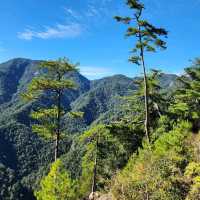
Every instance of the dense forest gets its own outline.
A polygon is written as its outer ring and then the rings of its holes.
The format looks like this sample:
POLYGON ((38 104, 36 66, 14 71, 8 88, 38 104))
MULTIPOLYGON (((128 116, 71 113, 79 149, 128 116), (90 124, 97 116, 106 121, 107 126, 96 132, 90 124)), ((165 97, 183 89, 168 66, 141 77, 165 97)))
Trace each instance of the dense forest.
POLYGON ((127 26, 126 37, 133 38, 133 46, 129 60, 133 67, 141 68, 142 76, 131 78, 121 75, 116 75, 91 81, 80 74, 78 70, 78 65, 65 58, 54 60, 33 60, 21 58, 12 59, 0 65, 0 200, 196 200, 200 199, 200 62, 200 58, 194 58, 190 65, 186 67, 182 75, 168 74, 157 69, 152 69, 148 66, 146 57, 147 53, 154 57, 156 52, 167 48, 167 41, 168 31, 163 28, 157 27, 142 17, 147 10, 141 0, 127 0, 126 3, 133 15, 129 16, 115 16, 114 20, 127 26))

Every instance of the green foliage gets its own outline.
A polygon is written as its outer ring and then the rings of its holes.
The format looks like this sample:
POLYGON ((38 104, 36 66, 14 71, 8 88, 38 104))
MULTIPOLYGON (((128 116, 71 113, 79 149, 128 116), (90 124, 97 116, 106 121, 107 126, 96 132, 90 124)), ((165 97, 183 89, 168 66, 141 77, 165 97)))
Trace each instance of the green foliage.
POLYGON ((129 61, 137 65, 142 66, 143 71, 144 91, 144 110, 145 114, 144 127, 146 138, 150 146, 150 124, 153 120, 150 120, 149 101, 149 93, 150 93, 148 80, 146 72, 147 71, 145 63, 145 52, 155 52, 157 48, 164 49, 166 49, 166 42, 160 38, 164 36, 166 37, 168 33, 167 32, 166 30, 162 28, 158 28, 151 24, 146 20, 143 19, 143 12, 145 8, 143 2, 142 4, 140 0, 129 0, 125 3, 129 6, 129 8, 133 10, 134 14, 132 15, 135 17, 118 17, 120 16, 115 17, 116 20, 123 23, 127 24, 131 25, 130 26, 127 30, 126 36, 131 37, 129 36, 134 36, 136 39, 135 47, 132 50, 132 55, 129 59, 129 61))
MULTIPOLYGON (((153 140, 153 138, 155 136, 155 129, 157 129, 159 123, 161 123, 161 118, 163 119, 165 114, 167 113, 168 103, 165 103, 168 99, 163 91, 161 86, 160 85, 161 72, 156 70, 153 70, 147 75, 148 79, 149 101, 148 99, 149 105, 149 115, 150 123, 149 121, 150 131, 154 136, 150 136, 153 140)), ((134 81, 135 85, 136 84, 138 89, 130 95, 124 98, 125 100, 125 104, 124 102, 123 109, 125 114, 121 119, 121 124, 126 124, 134 128, 134 132, 138 132, 140 129, 140 134, 143 135, 142 133, 144 129, 145 114, 144 103, 144 84, 143 80, 140 78, 134 81)))
MULTIPOLYGON (((64 58, 57 61, 45 61, 40 64, 41 76, 37 77, 32 80, 28 87, 27 92, 22 95, 25 100, 31 101, 35 99, 42 98, 42 94, 48 94, 44 97, 48 100, 48 105, 45 105, 45 108, 39 107, 35 109, 37 110, 32 112, 31 117, 36 120, 32 127, 33 132, 37 133, 46 139, 54 140, 55 145, 54 150, 54 157, 55 161, 58 157, 60 152, 60 140, 64 134, 62 130, 61 124, 61 120, 65 113, 64 107, 62 104, 64 96, 64 91, 68 89, 74 89, 75 85, 73 81, 65 77, 70 73, 77 71, 76 66, 70 63, 67 59, 64 58)), ((72 117, 81 117, 80 111, 79 113, 73 112, 72 117)))
POLYGON ((76 190, 76 182, 71 179, 69 174, 64 167, 64 166, 61 160, 58 159, 57 161, 52 164, 50 171, 47 176, 42 179, 40 185, 40 190, 35 192, 35 195, 38 200, 75 200, 76 190))
POLYGON ((48 92, 50 102, 53 101, 51 106, 47 108, 40 108, 36 111, 32 112, 31 117, 36 120, 40 122, 40 125, 36 124, 33 125, 33 132, 35 132, 47 139, 54 139, 56 135, 60 128, 60 119, 65 113, 62 107, 61 103, 63 96, 64 90, 73 88, 76 86, 72 80, 66 80, 65 77, 67 73, 72 72, 77 70, 75 65, 69 63, 69 61, 64 58, 57 61, 48 61, 42 62, 40 66, 40 70, 42 71, 42 75, 33 79, 31 83, 28 88, 28 90, 26 93, 22 94, 23 98, 29 101, 34 100, 32 99, 37 98, 45 92, 48 92))
POLYGON ((117 118, 119 113, 119 106, 121 102, 120 96, 124 96, 128 94, 130 90, 132 91, 136 88, 135 85, 132 85, 132 79, 124 76, 122 75, 116 75, 114 76, 105 78, 98 80, 92 81, 91 84, 91 89, 86 93, 78 98, 73 104, 74 109, 75 111, 80 110, 85 113, 84 114, 84 120, 87 126, 88 125, 89 125, 96 120, 101 123, 102 121, 107 124, 111 121, 111 118, 117 118))
POLYGON ((119 173, 113 182, 112 191, 115 199, 124 199, 129 200, 133 199, 142 200, 148 198, 157 200, 161 199, 165 200, 180 199, 184 199, 188 191, 188 185, 182 179, 184 169, 186 164, 187 156, 187 151, 186 140, 189 136, 190 126, 187 122, 183 122, 179 124, 173 130, 168 133, 163 134, 155 143, 151 152, 148 148, 140 150, 139 154, 134 156, 130 159, 126 168, 119 173))
POLYGON ((195 121, 199 121, 200 115, 200 63, 199 59, 196 59, 191 67, 185 69, 186 74, 182 76, 179 80, 182 84, 182 88, 178 89, 175 93, 174 99, 174 103, 171 105, 170 110, 173 114, 175 117, 183 119, 187 119, 193 122, 195 121))
MULTIPOLYGON (((198 59, 191 68, 187 68, 188 74, 179 80, 179 87, 173 95, 167 90, 173 86, 175 78, 155 71, 148 75, 149 85, 149 106, 151 123, 152 142, 151 149, 143 142, 144 136, 143 122, 144 118, 144 85, 141 78, 135 78, 134 85, 132 80, 120 75, 90 82, 90 86, 83 95, 73 93, 71 89, 63 92, 62 108, 60 114, 62 121, 62 129, 61 134, 68 131, 68 127, 75 127, 79 134, 70 135, 69 138, 63 137, 60 143, 61 160, 53 164, 49 173, 46 177, 52 158, 53 146, 50 141, 41 140, 36 134, 32 134, 29 127, 30 123, 40 132, 50 139, 54 136, 52 134, 56 127, 53 120, 58 116, 57 108, 53 103, 53 98, 45 99, 54 93, 49 91, 45 94, 40 91, 34 94, 35 99, 26 104, 22 103, 14 94, 10 103, 1 105, 0 109, 2 113, 0 117, 0 162, 4 164, 0 166, 0 190, 4 200, 13 199, 19 200, 32 199, 31 192, 33 187, 38 198, 45 199, 70 199, 78 200, 88 196, 91 190, 95 165, 97 170, 96 182, 99 193, 111 192, 115 199, 128 199, 177 200, 193 200, 199 199, 200 190, 199 173, 199 139, 198 128, 193 135, 191 127, 198 127, 199 115, 199 63, 198 59), (72 112, 65 113, 70 110, 67 105, 75 99, 78 99, 71 104, 72 112), (68 120, 71 116, 78 119, 77 123, 68 120), (32 109, 32 119, 27 118, 32 109), (85 127, 89 130, 81 134, 85 127), (127 99, 127 106, 119 106, 124 104, 127 99), (43 123, 48 127, 44 131, 43 123), (125 99, 120 96, 130 95, 125 99), (78 109, 86 113, 76 112, 78 109), (42 176, 41 185, 38 184, 42 176), (97 163, 95 164, 95 158, 97 158, 97 163), (103 123, 107 125, 97 125, 103 123), (163 94, 163 86, 165 91, 163 94)), ((53 79, 53 66, 50 62, 50 69, 39 72, 38 77, 53 79)), ((64 84, 46 82, 54 89, 62 89, 64 84)), ((26 79, 19 86, 19 92, 30 80, 26 79)), ((35 89, 48 87, 43 81, 35 89)), ((72 75, 66 75, 67 80, 72 75)))
MULTIPOLYGON (((175 124, 173 129, 168 133, 162 135, 159 139, 155 141, 154 146, 155 146, 155 150, 154 150, 157 155, 161 156, 167 152, 171 151, 171 150, 176 152, 177 153, 187 153, 185 152, 184 151, 184 144, 185 140, 188 136, 191 129, 191 125, 187 122, 180 122, 179 124, 175 124)), ((186 154, 185 155, 186 157, 186 154)))
POLYGON ((188 195, 187 196, 186 200, 195 200, 199 199, 200 195, 200 163, 191 162, 186 168, 185 172, 185 176, 187 180, 190 184, 190 190, 188 195))
POLYGON ((133 56, 131 56, 129 60, 133 63, 138 65, 142 65, 143 59, 141 56, 141 52, 142 50, 142 55, 144 51, 151 52, 155 52, 157 48, 166 49, 166 42, 159 37, 163 36, 167 36, 167 32, 166 30, 162 28, 158 28, 148 22, 147 20, 142 19, 141 20, 144 9, 145 8, 143 3, 140 2, 142 1, 136 0, 128 0, 127 3, 128 7, 134 11, 134 17, 122 17, 116 16, 115 19, 120 22, 130 25, 133 23, 133 26, 130 26, 127 30, 126 36, 128 37, 133 36, 137 38, 137 41, 134 49, 132 50, 133 56))
POLYGON ((121 141, 111 133, 109 129, 102 125, 94 127, 84 133, 80 138, 80 142, 84 144, 86 148, 85 153, 82 159, 82 173, 80 177, 79 188, 80 196, 85 197, 89 195, 91 191, 94 173, 94 169, 96 166, 96 171, 97 175, 96 178, 97 190, 101 190, 108 191, 109 189, 110 180, 113 175, 117 170, 121 168, 127 159, 127 155, 125 147, 121 141))
POLYGON ((158 120, 156 124, 156 129, 153 131, 152 136, 152 141, 153 143, 161 136, 167 132, 168 132, 173 129, 174 121, 172 119, 171 120, 167 114, 163 115, 158 119, 158 120))

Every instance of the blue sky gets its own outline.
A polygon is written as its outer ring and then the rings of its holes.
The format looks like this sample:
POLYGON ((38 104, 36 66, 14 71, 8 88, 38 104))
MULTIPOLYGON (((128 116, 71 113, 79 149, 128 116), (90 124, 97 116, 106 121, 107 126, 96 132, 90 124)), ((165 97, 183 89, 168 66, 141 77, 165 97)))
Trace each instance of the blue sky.
MULTIPOLYGON (((130 14, 130 12, 124 4, 125 0, 7 0, 1 2, 0 11, 0 23, 1 27, 0 36, 0 62, 17 57, 22 57, 34 59, 54 59, 65 56, 74 62, 80 62, 80 69, 82 73, 90 79, 94 79, 115 74, 123 74, 132 77, 141 73, 141 68, 128 63, 129 50, 134 46, 134 39, 125 39, 124 34, 127 27, 114 21, 112 16, 130 14)), ((200 35, 200 27, 199 23, 200 17, 200 0, 192 0, 188 1, 182 0, 143 0, 146 6, 145 17, 156 25, 164 27, 169 31, 169 36, 167 40, 168 50, 148 55, 146 60, 148 68, 155 68, 160 69, 168 73, 182 73, 184 68, 190 64, 190 60, 196 57, 200 56, 200 52, 198 35, 200 35)))

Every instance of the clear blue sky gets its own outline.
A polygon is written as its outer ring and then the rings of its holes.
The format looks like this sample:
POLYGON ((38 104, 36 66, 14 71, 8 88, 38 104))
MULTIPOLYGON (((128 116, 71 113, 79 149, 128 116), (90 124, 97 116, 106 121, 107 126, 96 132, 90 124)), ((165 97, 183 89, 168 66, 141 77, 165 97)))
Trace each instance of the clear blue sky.
MULTIPOLYGON (((127 62, 129 51, 134 44, 134 40, 124 39, 124 33, 127 27, 114 21, 112 17, 119 14, 124 15, 129 14, 129 11, 124 4, 125 0, 7 0, 1 2, 0 11, 0 23, 1 27, 0 34, 0 62, 17 57, 22 57, 34 59, 54 59, 65 56, 69 58, 74 62, 80 62, 81 72, 89 78, 92 79, 119 73, 132 77, 140 73, 140 68, 127 62)), ((189 60, 194 58, 200 56, 199 40, 200 30, 199 19, 200 21, 200 0, 143 0, 146 5, 145 17, 156 25, 164 27, 169 31, 168 45, 168 49, 159 53, 148 55, 147 60, 147 64, 148 68, 158 68, 169 73, 181 73, 185 67, 190 64, 189 60)))

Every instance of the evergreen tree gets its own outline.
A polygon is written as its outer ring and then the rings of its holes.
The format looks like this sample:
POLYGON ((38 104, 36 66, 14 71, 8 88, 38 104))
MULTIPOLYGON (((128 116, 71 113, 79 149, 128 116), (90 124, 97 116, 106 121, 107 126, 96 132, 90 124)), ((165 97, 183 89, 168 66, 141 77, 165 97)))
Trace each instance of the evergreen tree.
MULTIPOLYGON (((36 122, 32 127, 33 132, 37 133, 46 139, 53 139, 55 144, 54 151, 54 159, 56 160, 59 155, 59 143, 61 138, 63 134, 61 124, 61 118, 65 113, 64 106, 62 105, 64 94, 65 89, 74 89, 75 85, 73 81, 65 78, 68 73, 77 71, 76 65, 72 64, 65 58, 57 61, 48 61, 42 62, 39 68, 40 70, 40 75, 34 78, 30 84, 28 88, 27 92, 22 95, 26 100, 31 101, 40 98, 45 101, 45 107, 40 107, 36 110, 31 113, 31 116, 36 122)), ((81 115, 81 113, 71 113, 73 116, 77 117, 81 115)))
POLYGON ((76 181, 72 180, 70 177, 69 173, 65 170, 64 165, 60 159, 56 159, 58 160, 52 164, 50 171, 47 176, 42 179, 40 185, 40 190, 36 191, 35 194, 37 200, 75 200, 76 198, 76 181))
POLYGON ((89 194, 93 194, 98 191, 109 191, 109 182, 111 178, 117 169, 121 168, 125 163, 125 159, 127 160, 126 150, 124 145, 120 142, 118 138, 111 134, 109 129, 103 125, 98 125, 85 132, 84 134, 80 136, 80 144, 83 144, 85 147, 85 151, 84 155, 82 159, 82 173, 80 177, 79 186, 80 199, 89 196, 89 194))
POLYGON ((158 28, 151 24, 146 20, 142 19, 143 12, 145 7, 143 3, 142 3, 138 0, 127 0, 127 4, 129 8, 134 10, 134 17, 122 17, 116 16, 115 19, 120 22, 122 22, 129 25, 130 24, 134 23, 134 25, 129 27, 127 31, 126 36, 131 37, 129 36, 134 36, 138 39, 137 40, 135 47, 132 51, 133 55, 130 57, 129 61, 140 66, 142 66, 143 70, 144 84, 145 109, 145 124, 144 122, 146 137, 149 143, 150 143, 149 130, 150 121, 149 116, 149 95, 148 82, 146 73, 145 56, 145 51, 151 52, 155 52, 157 47, 158 48, 165 49, 166 47, 166 42, 164 42, 161 38, 160 40, 160 36, 167 36, 167 32, 166 30, 162 28, 158 28))
MULTIPOLYGON (((148 91, 149 99, 148 97, 149 105, 149 129, 155 130, 154 129, 156 128, 157 122, 160 117, 166 113, 167 108, 166 97, 165 93, 162 92, 162 87, 161 89, 159 78, 160 80, 161 75, 162 75, 160 71, 156 70, 151 70, 151 73, 147 74, 148 84, 148 91)), ((141 80, 136 81, 136 83, 137 85, 138 83, 138 90, 135 94, 136 98, 140 101, 145 99, 144 95, 145 87, 144 82, 141 80)))
POLYGON ((172 113, 173 117, 177 119, 178 120, 183 119, 188 120, 193 123, 193 131, 197 132, 200 128, 200 59, 197 58, 193 63, 192 66, 185 69, 185 75, 179 78, 179 80, 181 84, 181 88, 180 88, 176 91, 175 91, 173 104, 170 107, 170 112, 172 113))
MULTIPOLYGON (((125 124, 134 128, 134 132, 140 132, 140 136, 142 134, 143 130, 142 125, 145 117, 145 113, 143 107, 144 103, 143 103, 145 99, 144 94, 145 87, 142 78, 139 78, 133 81, 137 87, 137 90, 130 95, 126 97, 125 98, 126 102, 123 107, 124 107, 125 114, 122 118, 120 123, 121 125, 125 124)), ((166 114, 168 105, 166 104, 167 99, 166 95, 162 90, 161 86, 160 85, 160 78, 162 75, 161 71, 155 70, 151 70, 151 71, 147 76, 148 80, 149 100, 149 118, 150 120, 149 125, 149 129, 150 129, 152 133, 157 127, 158 122, 161 117, 166 114)))

